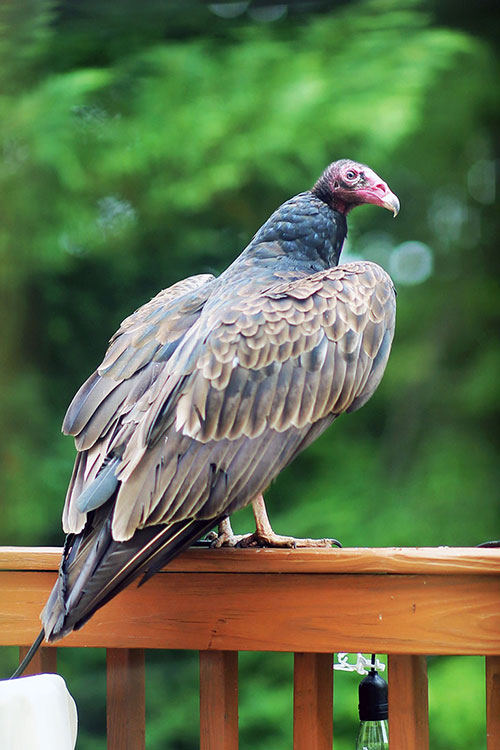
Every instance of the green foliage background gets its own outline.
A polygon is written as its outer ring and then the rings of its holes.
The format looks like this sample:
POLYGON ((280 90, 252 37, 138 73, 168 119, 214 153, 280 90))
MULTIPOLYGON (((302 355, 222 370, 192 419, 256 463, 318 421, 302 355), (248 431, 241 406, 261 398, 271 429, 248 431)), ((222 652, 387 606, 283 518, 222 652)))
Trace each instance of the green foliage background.
MULTIPOLYGON (((399 243, 414 239, 430 247, 434 270, 423 284, 396 282, 399 291, 397 333, 386 376, 375 397, 361 412, 341 420, 283 473, 267 494, 275 528, 295 535, 338 536, 346 546, 423 545, 471 545, 498 536, 498 447, 494 430, 498 407, 498 217, 494 207, 495 167, 494 135, 499 123, 496 4, 485 1, 468 10, 447 0, 370 0, 292 5, 274 23, 259 21, 257 2, 235 18, 225 18, 200 2, 113 0, 57 3, 52 0, 5 0, 0 6, 0 518, 0 544, 61 544, 60 513, 74 455, 72 441, 60 435, 59 425, 74 391, 99 362, 108 339, 123 318, 162 288, 191 273, 223 271, 279 202, 310 186, 328 162, 347 155, 372 166, 401 198, 402 212, 394 224, 387 213, 368 206, 352 214, 347 253, 380 260, 391 270, 399 243)), ((432 750, 484 748, 483 667, 480 658, 430 661, 432 750)), ((241 748, 291 747, 291 655, 241 654, 241 748)), ((196 748, 196 654, 153 653, 148 668, 148 748, 196 748)), ((80 749, 105 748, 103 653, 62 651, 59 663, 80 708, 80 749)), ((336 741, 340 750, 354 746, 357 678, 341 674, 336 683, 336 741)), ((0 652, 0 671, 8 675, 16 658, 12 649, 0 652)), ((237 531, 251 527, 250 514, 245 510, 233 520, 237 531)))

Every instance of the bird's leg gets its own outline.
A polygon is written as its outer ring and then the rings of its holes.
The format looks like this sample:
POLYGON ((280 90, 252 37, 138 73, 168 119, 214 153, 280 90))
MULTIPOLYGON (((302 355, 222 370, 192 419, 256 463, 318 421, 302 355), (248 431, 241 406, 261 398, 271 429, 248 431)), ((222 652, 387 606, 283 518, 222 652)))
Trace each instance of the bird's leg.
POLYGON ((330 547, 333 545, 342 546, 336 539, 320 539, 298 538, 276 534, 272 528, 268 517, 263 496, 260 493, 252 502, 252 506, 254 514, 256 526, 256 531, 252 534, 244 536, 237 542, 237 546, 244 547, 256 546, 265 547, 297 548, 298 547, 330 547))
POLYGON ((218 525, 218 532, 212 532, 206 536, 211 543, 211 548, 219 548, 224 546, 235 547, 244 539, 251 535, 235 535, 232 529, 229 517, 225 517, 218 525))
POLYGON ((289 548, 321 547, 342 546, 336 539, 320 539, 298 538, 276 534, 272 528, 268 517, 263 496, 260 494, 251 502, 256 526, 256 531, 250 534, 235 535, 228 516, 219 523, 218 532, 211 532, 207 537, 211 542, 211 548, 219 548, 224 546, 235 547, 266 547, 289 548))

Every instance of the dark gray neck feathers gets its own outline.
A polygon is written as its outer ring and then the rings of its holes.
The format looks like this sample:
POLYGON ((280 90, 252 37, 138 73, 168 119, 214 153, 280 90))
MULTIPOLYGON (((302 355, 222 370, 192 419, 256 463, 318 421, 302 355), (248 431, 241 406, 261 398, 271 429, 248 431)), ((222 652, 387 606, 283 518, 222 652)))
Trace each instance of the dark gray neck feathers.
MULTIPOLYGON (((255 235, 246 252, 258 258, 261 253, 258 246, 264 243, 279 243, 281 251, 293 262, 308 262, 319 270, 337 265, 347 231, 346 219, 344 215, 332 209, 322 200, 310 192, 304 192, 292 198, 277 209, 255 235)), ((269 259, 269 251, 262 249, 264 253, 269 259)))

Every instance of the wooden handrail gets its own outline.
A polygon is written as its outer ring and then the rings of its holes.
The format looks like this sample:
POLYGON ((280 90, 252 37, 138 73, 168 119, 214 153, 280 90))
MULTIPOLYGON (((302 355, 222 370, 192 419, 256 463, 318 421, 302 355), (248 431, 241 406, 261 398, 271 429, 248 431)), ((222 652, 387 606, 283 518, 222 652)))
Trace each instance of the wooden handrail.
MULTIPOLYGON (((460 573, 467 575, 498 575, 500 566, 500 549, 462 547, 381 548, 283 549, 237 549, 231 548, 211 549, 192 547, 170 563, 164 572, 207 572, 264 573, 353 573, 435 574, 446 575, 460 573)), ((0 570, 58 570, 62 552, 62 547, 16 547, 0 546, 0 570)))
MULTIPOLYGON (((220 550, 190 550, 141 588, 132 585, 105 606, 80 632, 71 634, 57 645, 70 646, 167 648, 229 650, 261 650, 307 652, 356 651, 386 653, 439 654, 500 654, 500 612, 498 606, 500 566, 500 550, 467 550, 466 554, 473 562, 460 561, 460 550, 446 550, 447 560, 443 563, 440 549, 434 563, 428 549, 423 560, 415 557, 419 550, 220 550), (421 565, 432 572, 416 572, 421 565)), ((33 565, 37 552, 29 550, 30 569, 20 569, 24 552, 3 550, 0 559, 0 587, 3 613, 0 625, 0 645, 29 645, 39 630, 38 616, 55 579, 58 553, 41 551, 39 568, 33 565)))
MULTIPOLYGON (((82 630, 56 643, 61 647, 99 646, 108 648, 108 749, 141 748, 144 735, 144 648, 184 648, 200 650, 201 729, 203 750, 237 749, 237 651, 291 651, 295 653, 294 704, 294 750, 331 750, 332 653, 336 651, 388 653, 389 659, 390 750, 427 750, 428 736, 426 654, 481 654, 487 657, 487 722, 488 750, 499 750, 500 739, 500 550, 472 548, 255 550, 192 548, 141 588, 132 585, 94 615, 82 630), (132 724, 124 731, 124 715, 132 724)), ((39 630, 38 616, 55 579, 61 551, 55 548, 0 548, 0 645, 28 646, 39 630)), ((52 647, 43 648, 34 669, 50 668, 52 647)))

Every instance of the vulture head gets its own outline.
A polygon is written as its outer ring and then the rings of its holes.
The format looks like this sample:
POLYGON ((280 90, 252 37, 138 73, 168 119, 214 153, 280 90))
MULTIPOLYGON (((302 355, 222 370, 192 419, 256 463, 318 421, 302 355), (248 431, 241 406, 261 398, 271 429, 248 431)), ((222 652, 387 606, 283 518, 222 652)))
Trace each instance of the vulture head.
POLYGON ((392 211, 394 216, 398 214, 400 207, 399 199, 389 188, 387 184, 371 169, 367 166, 348 159, 341 159, 329 165, 325 170, 313 188, 314 193, 334 209, 345 215, 354 207, 364 204, 372 204, 380 206, 392 211))

